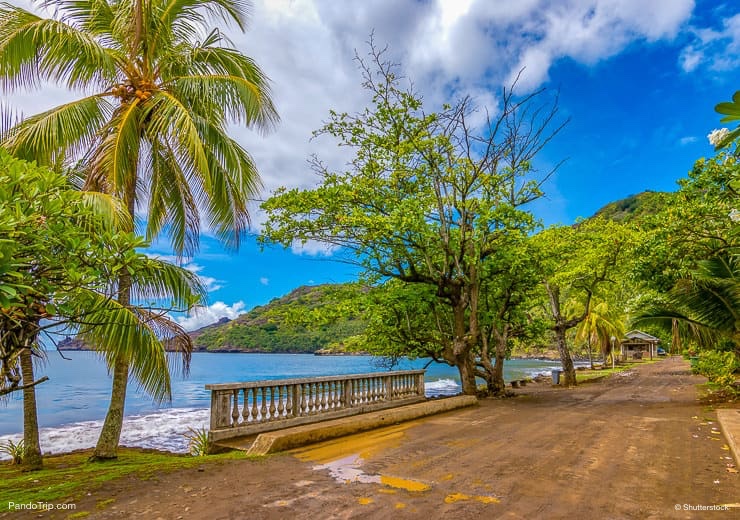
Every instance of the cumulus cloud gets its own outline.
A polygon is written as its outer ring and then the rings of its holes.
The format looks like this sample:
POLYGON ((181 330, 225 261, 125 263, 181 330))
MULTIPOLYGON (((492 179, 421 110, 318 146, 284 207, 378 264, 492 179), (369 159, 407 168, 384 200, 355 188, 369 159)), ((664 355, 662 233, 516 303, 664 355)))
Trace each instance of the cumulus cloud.
POLYGON ((192 331, 207 325, 214 323, 223 318, 235 319, 238 315, 243 313, 245 306, 244 301, 237 301, 231 305, 218 301, 210 305, 198 307, 186 317, 175 317, 176 322, 180 324, 186 331, 192 331))
MULTIPOLYGON (((379 45, 388 44, 392 59, 401 62, 423 98, 433 106, 470 93, 494 114, 501 86, 509 86, 520 70, 525 69, 518 86, 522 92, 536 88, 548 80, 552 65, 564 57, 589 66, 618 54, 633 43, 673 39, 688 23, 695 0, 518 0, 512 3, 477 0, 346 0, 255 0, 251 23, 246 34, 222 26, 236 48, 255 59, 272 81, 274 100, 282 120, 277 129, 265 136, 242 126, 231 126, 230 133, 251 152, 263 180, 263 199, 279 186, 306 188, 315 185, 319 180, 306 161, 315 152, 331 169, 342 169, 349 159, 348 150, 325 138, 311 139, 312 133, 326 120, 330 109, 354 113, 367 104, 368 96, 360 87, 360 78, 354 54, 366 55, 368 38, 372 31, 379 45)), ((730 17, 719 31, 693 29, 694 41, 683 53, 681 66, 692 71, 713 56, 713 67, 726 67, 733 59, 720 60, 712 50, 716 44, 729 51, 737 48, 740 32, 740 17, 730 17)), ((44 95, 18 93, 9 99, 28 114, 77 97, 55 88, 44 95)), ((332 249, 310 243, 292 248, 298 254, 331 254, 332 249)), ((258 229, 264 219, 258 210, 253 223, 258 229)), ((218 287, 218 280, 208 280, 212 287, 218 287)))
POLYGON ((266 277, 260 277, 259 281, 261 282, 259 283, 265 286, 269 285, 270 280, 266 277))
POLYGON ((720 28, 690 27, 690 33, 692 37, 691 42, 683 49, 679 58, 679 63, 685 72, 692 72, 701 67, 705 67, 709 70, 716 72, 732 70, 740 66, 740 13, 722 20, 720 28))

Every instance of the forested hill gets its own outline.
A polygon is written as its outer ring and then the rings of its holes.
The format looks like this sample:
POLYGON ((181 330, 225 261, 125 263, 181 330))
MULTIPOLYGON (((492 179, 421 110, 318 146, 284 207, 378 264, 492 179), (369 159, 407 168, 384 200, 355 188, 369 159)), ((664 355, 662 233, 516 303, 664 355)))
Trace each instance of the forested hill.
POLYGON ((316 286, 302 286, 294 290, 287 295, 273 300, 264 306, 259 306, 231 321, 225 320, 190 333, 195 346, 198 351, 221 352, 263 352, 286 353, 315 352, 322 349, 340 347, 345 340, 362 332, 364 325, 357 317, 345 318, 327 319, 325 324, 316 324, 316 315, 329 314, 333 306, 342 305, 342 298, 348 298, 347 291, 352 290, 346 285, 326 285, 316 286))
MULTIPOLYGON (((344 351, 344 346, 353 336, 363 333, 364 323, 358 317, 346 318, 343 312, 332 312, 332 308, 336 308, 351 299, 351 291, 358 290, 347 284, 327 284, 316 286, 302 286, 282 297, 274 299, 266 305, 257 307, 233 320, 223 319, 217 323, 209 325, 191 333, 197 351, 222 352, 262 352, 287 353, 314 352, 322 350, 344 351), (317 324, 316 315, 326 317, 323 325, 317 324)), ((646 191, 606 205, 595 213, 617 221, 629 221, 655 213, 665 204, 666 193, 646 191)), ((61 349, 77 350, 84 347, 77 340, 66 340, 59 345, 61 349)))
POLYGON ((607 204, 596 212, 595 216, 601 216, 619 222, 626 222, 648 216, 656 213, 666 204, 666 200, 669 194, 664 192, 645 191, 607 204))

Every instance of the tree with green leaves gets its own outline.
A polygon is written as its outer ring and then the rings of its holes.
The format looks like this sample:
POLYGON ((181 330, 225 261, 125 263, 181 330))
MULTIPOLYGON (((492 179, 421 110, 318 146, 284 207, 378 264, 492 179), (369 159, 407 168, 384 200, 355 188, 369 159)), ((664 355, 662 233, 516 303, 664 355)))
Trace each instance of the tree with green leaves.
POLYGON ((558 130, 556 101, 542 103, 543 90, 518 99, 506 88, 496 117, 477 118, 469 97, 435 112, 426 112, 419 96, 404 83, 397 70, 371 40, 368 62, 357 58, 363 77, 363 86, 372 98, 372 105, 355 115, 332 111, 328 122, 316 134, 327 134, 355 152, 347 171, 333 171, 317 159, 312 162, 321 182, 312 189, 280 189, 262 205, 268 216, 262 240, 290 246, 295 242, 317 241, 338 248, 343 260, 361 266, 369 277, 381 280, 392 279, 419 287, 419 292, 431 293, 450 310, 450 340, 439 352, 439 357, 459 370, 464 394, 475 394, 475 350, 480 341, 479 307, 484 261, 505 245, 511 236, 534 229, 535 221, 522 207, 541 196, 541 185, 548 173, 536 179, 532 161, 558 130))
POLYGON ((660 215, 667 233, 653 236, 653 243, 660 249, 673 249, 673 254, 662 257, 664 270, 671 269, 675 273, 668 288, 654 298, 645 300, 636 314, 635 324, 648 323, 659 327, 666 332, 710 350, 728 342, 735 355, 740 359, 740 286, 738 282, 740 275, 740 227, 733 216, 740 200, 740 164, 732 152, 722 151, 715 158, 698 160, 688 177, 679 181, 679 189, 674 196, 674 203, 660 215))
POLYGON ((625 325, 627 316, 615 304, 601 298, 597 300, 592 298, 585 319, 578 324, 575 329, 575 342, 586 342, 590 367, 594 369, 593 352, 593 347, 597 346, 599 351, 606 359, 608 354, 613 357, 616 354, 612 350, 612 337, 621 339, 626 332, 625 325))
MULTIPOLYGON (((259 189, 258 173, 248 152, 227 133, 227 125, 235 122, 266 130, 277 122, 267 79, 255 62, 232 47, 219 29, 209 29, 210 21, 233 22, 241 31, 245 28, 248 2, 237 0, 99 0, 92 1, 56 0, 38 2, 43 6, 53 6, 56 17, 47 19, 10 4, 0 4, 0 80, 5 88, 29 88, 44 80, 60 83, 72 90, 91 92, 77 100, 24 119, 6 134, 1 144, 16 156, 48 164, 62 157, 75 159, 86 174, 86 188, 119 196, 132 217, 137 209, 146 211, 146 237, 150 240, 166 230, 177 255, 192 254, 197 248, 202 221, 229 245, 236 247, 249 222, 248 201, 259 189)), ((130 359, 122 355, 114 364, 111 402, 95 453, 97 459, 115 458, 121 430, 130 359)), ((124 306, 132 304, 131 277, 125 272, 119 275, 117 300, 124 306)))
POLYGON ((549 228, 534 236, 533 240, 539 249, 538 256, 541 270, 543 309, 549 321, 549 327, 554 334, 564 373, 564 385, 576 386, 576 376, 570 348, 567 342, 567 332, 587 319, 593 297, 604 284, 616 282, 617 275, 635 242, 633 231, 628 226, 600 217, 578 222, 573 226, 558 226, 549 228))
POLYGON ((48 378, 34 378, 33 355, 44 355, 38 347, 41 334, 73 329, 88 343, 95 346, 112 369, 117 358, 125 355, 131 362, 133 375, 156 400, 170 398, 169 363, 164 354, 164 345, 188 359, 191 347, 188 335, 165 315, 169 309, 185 311, 204 299, 205 291, 197 277, 187 270, 148 258, 135 250, 147 244, 121 227, 115 211, 115 202, 97 193, 85 193, 74 188, 65 176, 11 157, 0 148, 0 395, 22 390, 24 406, 24 466, 36 470, 42 465, 34 387, 48 378), (129 273, 136 289, 149 299, 171 299, 166 308, 122 306, 114 299, 116 274, 122 271, 129 273), (114 211, 102 211, 106 206, 114 211))

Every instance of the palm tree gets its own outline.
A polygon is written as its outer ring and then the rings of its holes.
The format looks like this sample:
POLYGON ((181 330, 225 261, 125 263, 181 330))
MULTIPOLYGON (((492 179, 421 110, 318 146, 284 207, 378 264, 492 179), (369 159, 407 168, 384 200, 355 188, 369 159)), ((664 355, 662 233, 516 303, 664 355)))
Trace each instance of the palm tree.
POLYGON ((182 329, 168 319, 162 309, 122 306, 111 297, 115 290, 114 273, 121 270, 131 271, 132 285, 145 299, 159 301, 166 297, 178 309, 187 310, 206 294, 197 276, 187 270, 152 259, 135 250, 145 242, 130 233, 132 223, 118 201, 104 194, 82 192, 71 186, 70 177, 11 157, 0 148, 0 233, 7 239, 0 241, 0 382, 0 396, 19 391, 23 392, 24 468, 30 470, 42 467, 36 404, 35 387, 48 378, 34 378, 33 356, 44 354, 38 347, 39 335, 62 326, 71 327, 108 357, 110 367, 114 358, 129 350, 134 375, 148 392, 158 400, 168 398, 170 393, 169 377, 163 342, 188 359, 191 349, 189 338, 182 329))
POLYGON ((732 251, 724 250, 719 254, 699 262, 689 278, 680 279, 669 293, 665 302, 646 309, 636 318, 634 322, 653 324, 662 328, 667 332, 675 333, 694 340, 701 345, 711 347, 720 337, 733 342, 736 356, 740 357, 740 257, 732 251))
MULTIPOLYGON (((575 341, 586 341, 588 348, 589 360, 592 370, 593 366, 592 345, 597 344, 606 358, 606 353, 610 352, 611 346, 610 340, 612 336, 620 337, 625 333, 624 316, 611 306, 605 301, 601 301, 596 303, 592 300, 586 317, 582 322, 577 325, 575 341)), ((615 354, 611 352, 612 357, 615 354)))
MULTIPOLYGON (((249 225, 248 201, 260 187, 255 165, 246 150, 227 135, 227 124, 235 122, 267 130, 279 119, 271 101, 268 80, 252 60, 231 47, 218 29, 208 31, 209 19, 233 22, 244 31, 248 2, 238 0, 46 0, 39 4, 55 8, 56 18, 45 19, 13 5, 0 4, 0 79, 6 88, 33 86, 42 80, 61 82, 71 89, 91 93, 79 99, 28 118, 9 131, 2 145, 19 157, 50 164, 58 155, 77 156, 88 173, 85 187, 119 196, 132 216, 146 204, 146 235, 150 240, 166 230, 178 256, 195 252, 202 220, 229 246, 238 247, 240 235, 249 225)), ((114 362, 111 402, 95 453, 95 458, 116 458, 121 429, 130 358, 123 352, 114 362)), ((132 298, 130 277, 121 275, 117 287, 119 304, 129 306, 132 298)))

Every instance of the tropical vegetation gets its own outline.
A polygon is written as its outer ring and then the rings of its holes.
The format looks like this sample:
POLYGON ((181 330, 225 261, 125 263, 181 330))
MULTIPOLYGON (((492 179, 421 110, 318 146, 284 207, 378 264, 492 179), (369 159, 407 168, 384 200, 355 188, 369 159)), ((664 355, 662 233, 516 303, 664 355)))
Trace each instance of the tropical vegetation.
MULTIPOLYGON (((86 96, 24 119, 3 135, 2 146, 15 156, 49 165, 71 157, 85 177, 84 188, 118 196, 133 220, 136 210, 146 212, 145 238, 151 239, 166 231, 178 256, 196 251, 202 221, 230 246, 238 247, 240 235, 249 224, 248 203, 261 184, 249 152, 227 134, 227 125, 233 122, 268 130, 277 120, 266 76, 252 60, 230 47, 220 30, 209 28, 210 21, 231 22, 243 31, 246 21, 246 4, 238 0, 169 1, 161 0, 93 1, 63 0, 39 4, 53 4, 55 17, 47 19, 16 6, 0 3, 0 80, 5 88, 26 88, 51 80, 86 96)), ((96 450, 96 458, 114 458, 120 436, 126 388, 131 362, 128 355, 120 355, 115 362, 110 406, 96 450)), ((118 273, 118 302, 125 307, 132 305, 132 274, 118 273)))

